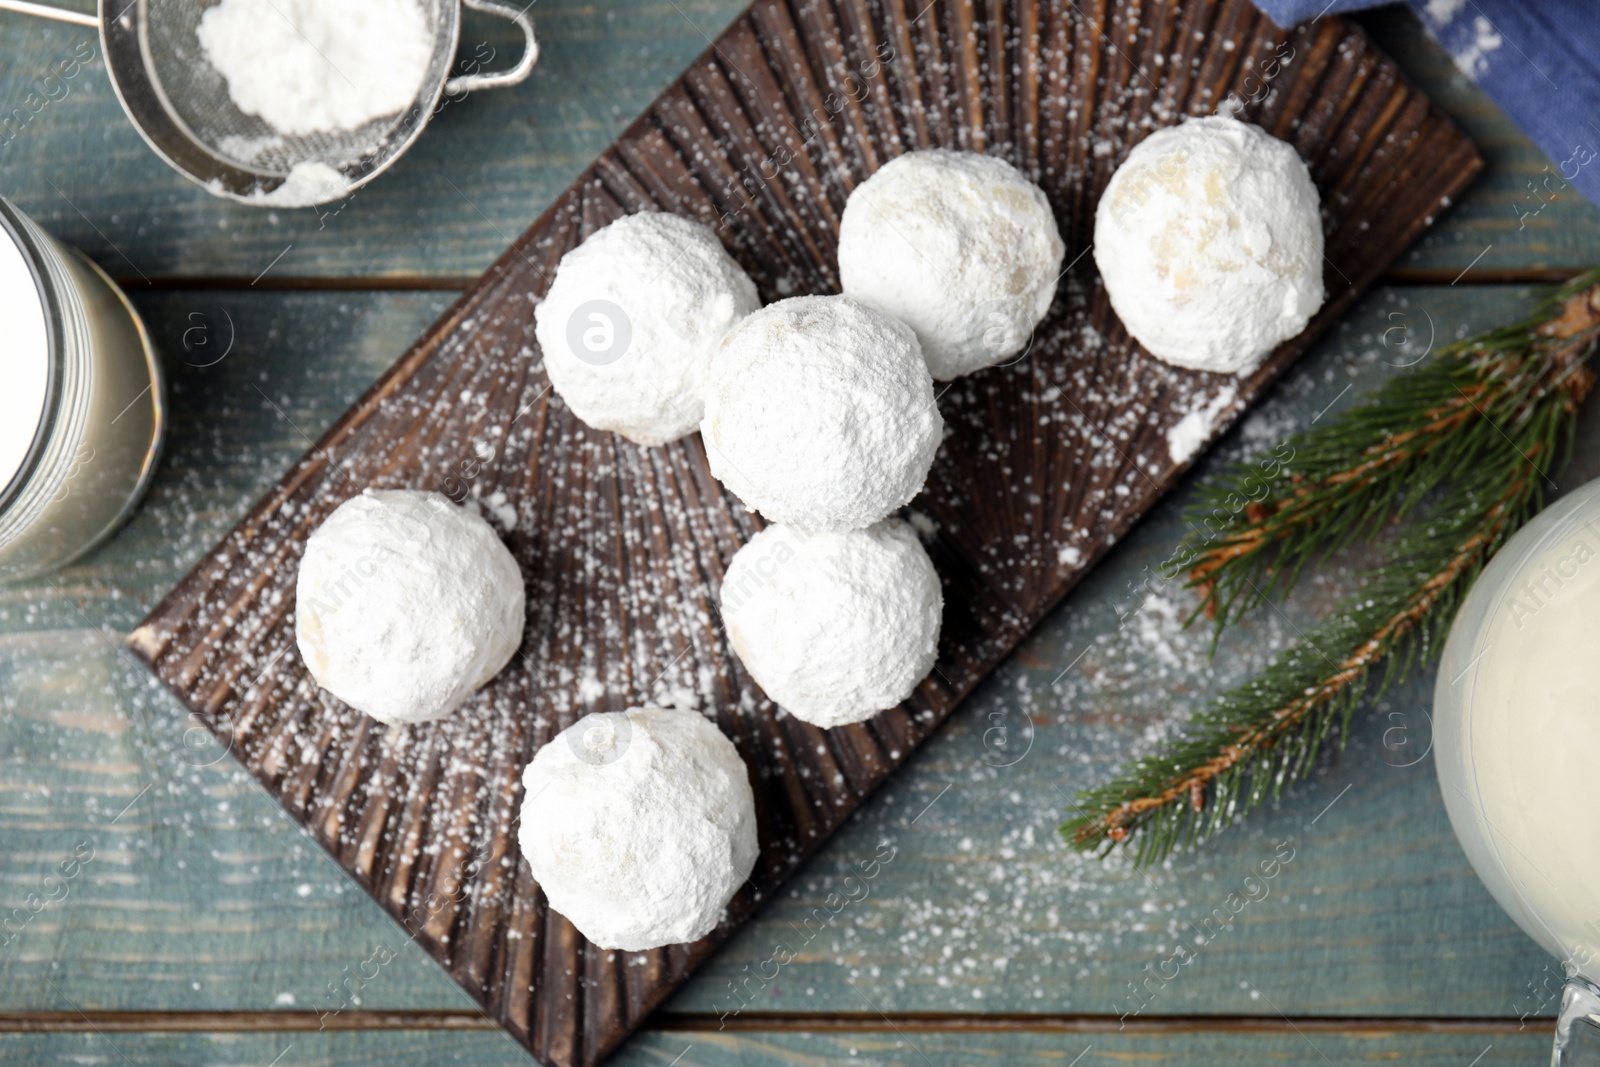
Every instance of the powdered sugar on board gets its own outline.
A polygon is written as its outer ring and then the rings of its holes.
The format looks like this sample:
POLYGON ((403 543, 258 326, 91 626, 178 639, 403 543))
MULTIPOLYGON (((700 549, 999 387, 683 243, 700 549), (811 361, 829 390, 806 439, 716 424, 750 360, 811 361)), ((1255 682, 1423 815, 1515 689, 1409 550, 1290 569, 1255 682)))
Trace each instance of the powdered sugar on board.
MULTIPOLYGON (((374 441, 393 442, 412 424, 430 426, 403 469, 350 443, 310 457, 284 483, 303 487, 230 536, 200 574, 227 587, 235 571, 293 573, 303 535, 333 504, 367 486, 432 488, 491 517, 521 562, 528 581, 529 637, 503 673, 456 714, 432 727, 384 730, 316 690, 291 649, 277 659, 284 594, 272 591, 229 622, 233 638, 252 650, 234 700, 216 720, 222 732, 241 726, 233 748, 281 797, 309 796, 290 808, 331 829, 327 847, 399 904, 402 923, 440 885, 468 878, 473 895, 419 924, 418 939, 437 953, 451 953, 465 925, 499 915, 507 945, 538 939, 539 924, 511 919, 534 891, 513 845, 520 771, 543 740, 584 713, 655 702, 710 714, 740 743, 769 813, 780 790, 802 789, 809 811, 779 816, 777 838, 765 840, 760 891, 735 900, 735 916, 746 912, 847 814, 874 783, 860 768, 902 760, 954 703, 944 685, 969 686, 1039 616, 1041 590, 1085 566, 1121 535, 1173 471, 1160 428, 1184 408, 1224 415, 1206 380, 1123 348, 1084 266, 1065 281, 1057 314, 1038 331, 1028 359, 954 384, 939 400, 952 430, 913 520, 941 569, 956 613, 940 669, 909 708, 884 716, 869 735, 814 731, 777 713, 734 664, 715 607, 722 567, 758 524, 709 477, 698 440, 647 450, 582 426, 548 389, 530 333, 532 302, 522 298, 468 310, 407 389, 386 391, 368 416, 374 441), (1007 531, 989 531, 986 516, 1009 515, 1007 531), (980 626, 959 616, 977 607, 990 620, 980 626), (374 852, 371 827, 387 825, 374 852), (1023 463, 1029 449, 1049 461, 1023 463)), ((1164 671, 1192 670, 1186 653, 1161 646, 1177 607, 1157 598, 1129 635, 1159 651, 1164 671)), ((200 603, 186 627, 209 631, 231 608, 228 596, 200 603)), ((224 676, 208 665, 195 682, 212 686, 224 676)))
MULTIPOLYGON (((949 433, 915 512, 948 604, 940 663, 909 703, 864 725, 825 732, 776 714, 733 660, 712 604, 723 568, 758 523, 711 479, 697 438, 646 450, 583 428, 547 389, 531 334, 532 308, 562 252, 620 213, 661 207, 712 225, 764 297, 837 291, 833 230, 848 191, 886 157, 921 142, 1001 153, 1042 186, 1063 225, 1069 263, 1085 250, 1094 197, 1121 153, 1155 126, 1216 108, 1233 85, 1285 40, 1244 0, 1174 11, 1156 30, 1135 20, 1118 47, 1143 70, 1170 67, 1196 73, 1155 83, 1119 62, 1078 63, 1070 58, 1112 38, 1080 14, 1053 8, 1028 35, 1009 25, 1003 5, 972 13, 993 32, 952 47, 942 33, 907 33, 897 9, 875 7, 868 17, 897 22, 875 34, 841 33, 835 11, 762 0, 610 150, 156 612, 134 639, 163 679, 222 732, 258 779, 409 929, 418 905, 442 894, 446 906, 421 918, 416 937, 516 1037, 569 1063, 594 1063, 859 806, 1064 593, 1178 478, 1166 431, 1215 398, 1216 381, 1158 365, 1128 343, 1084 259, 1070 270, 1024 358, 953 384, 939 400, 949 433), (762 829, 762 860, 719 935, 668 954, 622 958, 589 951, 542 904, 511 839, 518 774, 536 749, 580 713, 646 702, 660 689, 698 701, 750 764, 762 829), (429 727, 383 732, 308 687, 292 652, 277 660, 299 544, 321 516, 365 485, 426 488, 515 510, 507 542, 529 576, 527 638, 510 666, 456 716, 429 727), (843 81, 848 68, 881 105, 822 116, 798 131, 781 103, 843 81), (1011 95, 968 127, 969 109, 929 111, 924 76, 935 69, 952 84, 996 85, 1011 95), (912 42, 906 56, 865 53, 871 41, 912 42), (1006 82, 1013 70, 1044 72, 1025 87, 1006 82)), ((1296 58, 1250 106, 1296 137, 1315 174, 1331 167, 1340 191, 1326 201, 1332 269, 1365 280, 1475 168, 1464 142, 1397 79, 1353 75, 1386 65, 1356 28, 1330 22, 1295 38, 1296 58), (1377 196, 1418 155, 1438 164, 1377 196), (1331 108, 1314 124, 1272 108, 1331 108), (1358 159, 1337 150, 1354 134, 1373 150, 1358 159), (1327 85, 1352 86, 1334 108, 1327 85), (1373 205, 1367 218, 1350 219, 1351 204, 1373 205)), ((1303 346, 1293 341, 1260 372, 1237 382, 1241 407, 1303 346)), ((1325 323, 1353 296, 1348 279, 1333 282, 1325 323)))
POLYGON ((1203 406, 1192 409, 1174 426, 1167 431, 1166 438, 1169 453, 1174 463, 1185 465, 1218 430, 1220 417, 1237 399, 1236 388, 1230 384, 1225 386, 1203 406))

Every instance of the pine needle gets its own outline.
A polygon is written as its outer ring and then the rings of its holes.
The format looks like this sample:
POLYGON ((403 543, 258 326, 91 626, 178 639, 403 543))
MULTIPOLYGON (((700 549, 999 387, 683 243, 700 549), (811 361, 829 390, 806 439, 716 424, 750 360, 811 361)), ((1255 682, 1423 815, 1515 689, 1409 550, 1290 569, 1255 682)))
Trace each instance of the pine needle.
POLYGON ((1136 761, 1111 782, 1079 794, 1077 814, 1060 828, 1079 850, 1103 852, 1133 840, 1137 863, 1157 862, 1175 848, 1201 842, 1308 772, 1335 731, 1342 747, 1354 708, 1436 654, 1460 600, 1492 554, 1539 509, 1569 449, 1577 408, 1596 380, 1585 365, 1600 338, 1600 268, 1558 289, 1529 320, 1439 349, 1427 363, 1394 377, 1368 400, 1321 427, 1295 436, 1279 452, 1282 470, 1269 483, 1256 465, 1234 464, 1203 488, 1190 518, 1194 533, 1173 557, 1220 628, 1257 604, 1286 593, 1307 567, 1358 541, 1371 541, 1398 520, 1407 520, 1381 567, 1325 621, 1252 680, 1215 700, 1158 754, 1136 761))

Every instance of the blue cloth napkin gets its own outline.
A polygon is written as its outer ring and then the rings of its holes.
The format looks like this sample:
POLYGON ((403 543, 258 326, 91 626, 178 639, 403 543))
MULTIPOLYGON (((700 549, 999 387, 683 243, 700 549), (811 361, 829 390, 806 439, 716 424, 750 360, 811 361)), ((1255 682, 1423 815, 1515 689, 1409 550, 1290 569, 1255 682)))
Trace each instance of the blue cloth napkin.
MULTIPOLYGON (((1537 178, 1533 196, 1517 213, 1534 213, 1551 194, 1571 183, 1591 201, 1600 205, 1600 3, 1595 0, 1406 0, 1456 62, 1552 159, 1548 174, 1537 178)), ((1377 6, 1387 0, 1254 0, 1276 24, 1286 27, 1327 14, 1377 6)))

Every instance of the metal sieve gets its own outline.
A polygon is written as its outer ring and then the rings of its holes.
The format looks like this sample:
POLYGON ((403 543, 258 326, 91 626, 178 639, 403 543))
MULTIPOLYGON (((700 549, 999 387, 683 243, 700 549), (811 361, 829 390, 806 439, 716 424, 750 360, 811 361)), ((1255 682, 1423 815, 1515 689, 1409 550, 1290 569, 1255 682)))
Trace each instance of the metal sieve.
POLYGON ((539 55, 534 27, 525 10, 497 0, 418 0, 434 29, 434 49, 419 94, 407 109, 352 130, 296 135, 281 135, 263 120, 240 111, 231 100, 225 80, 204 58, 195 32, 204 13, 219 0, 99 0, 99 15, 88 15, 26 0, 0 0, 1 8, 97 28, 113 87, 127 115, 151 148, 171 166, 215 195, 263 206, 297 206, 340 199, 390 166, 421 132, 445 95, 518 84, 529 75, 539 55), (462 6, 509 19, 522 30, 526 43, 520 60, 508 70, 449 75, 458 48, 462 6), (296 164, 321 163, 340 171, 347 183, 292 199, 279 192, 296 164))

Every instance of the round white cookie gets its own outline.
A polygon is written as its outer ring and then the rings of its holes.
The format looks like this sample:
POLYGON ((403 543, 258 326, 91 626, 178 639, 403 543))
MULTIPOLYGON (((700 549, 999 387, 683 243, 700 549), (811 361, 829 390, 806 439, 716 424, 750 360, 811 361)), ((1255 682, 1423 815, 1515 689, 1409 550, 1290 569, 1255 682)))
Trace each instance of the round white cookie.
POLYGON ((552 386, 574 413, 590 427, 614 431, 644 446, 665 443, 693 431, 701 421, 707 372, 716 345, 730 326, 761 306, 753 283, 707 227, 675 215, 651 212, 625 216, 600 229, 562 258, 548 292, 536 311, 535 332, 552 386))
POLYGON ((453 504, 441 494, 425 491, 368 489, 340 505, 308 538, 297 576, 295 620, 297 645, 313 680, 342 701, 384 723, 409 725, 446 716, 502 669, 519 647, 525 619, 524 587, 519 566, 491 527, 480 517, 453 504))
POLYGON ((714 930, 727 903, 749 876, 758 856, 756 815, 747 771, 734 745, 706 717, 692 711, 637 707, 624 712, 589 714, 542 746, 526 770, 519 836, 522 852, 553 909, 568 919, 590 941, 601 948, 634 951, 697 940, 714 930))
POLYGON ((1053 301, 1065 249, 1052 211, 1042 190, 1004 160, 979 154, 935 149, 908 153, 890 161, 853 191, 842 215, 838 248, 839 268, 844 294, 903 320, 916 332, 933 378, 946 381, 1004 361, 1022 350, 1053 301))
POLYGON ((772 520, 811 530, 836 530, 866 527, 912 499, 922 486, 942 436, 943 422, 935 403, 932 382, 912 330, 899 321, 843 296, 808 296, 779 301, 747 317, 725 336, 713 362, 702 432, 712 472, 747 505, 772 520))
POLYGON ((1170 363, 1198 370, 1241 374, 1251 371, 1281 342, 1301 332, 1323 302, 1323 239, 1318 193, 1302 160, 1291 146, 1250 125, 1229 117, 1207 116, 1158 131, 1136 146, 1111 178, 1096 212, 1094 255, 1112 305, 1130 334, 1152 353, 1170 363))
POLYGON ((808 534, 784 525, 768 526, 736 553, 724 577, 720 595, 722 616, 731 644, 751 676, 780 707, 804 721, 826 728, 862 721, 905 700, 935 663, 942 612, 941 584, 927 553, 910 527, 900 519, 888 519, 864 530, 808 534))

